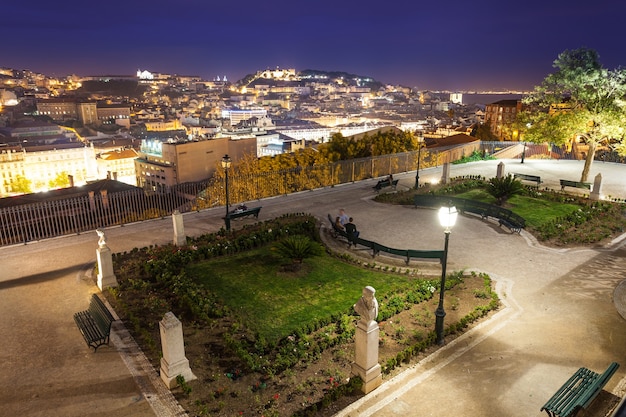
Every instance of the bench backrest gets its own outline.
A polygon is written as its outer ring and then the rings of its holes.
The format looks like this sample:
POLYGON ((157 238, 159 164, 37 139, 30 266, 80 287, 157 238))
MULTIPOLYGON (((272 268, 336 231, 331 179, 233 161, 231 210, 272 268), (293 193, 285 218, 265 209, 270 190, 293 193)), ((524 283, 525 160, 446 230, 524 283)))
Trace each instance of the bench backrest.
POLYGON ((338 228, 331 216, 332 215, 328 214, 328 219, 334 231, 339 234, 345 237, 347 236, 347 233, 345 231, 345 230, 338 228))
POLYGON ((593 400, 603 388, 613 375, 619 367, 619 364, 615 362, 612 362, 604 373, 600 375, 594 380, 581 400, 582 406, 585 409, 593 400))
POLYGON ((514 178, 520 178, 525 180, 534 181, 540 181, 540 177, 539 176, 524 174, 514 173, 514 178))
POLYGON ((505 208, 498 206, 473 200, 457 197, 424 194, 414 196, 414 205, 417 207, 432 207, 445 206, 452 203, 460 212, 468 212, 506 220, 512 224, 525 228, 525 219, 522 217, 505 208))
POLYGON ((107 333, 110 331, 111 323, 115 320, 105 305, 99 297, 95 294, 93 294, 90 303, 89 307, 89 311, 98 326, 103 332, 107 333))
POLYGON ((578 408, 586 408, 595 398, 615 372, 619 367, 619 363, 613 362, 602 375, 585 368, 581 368, 568 379, 540 410, 547 410, 549 415, 556 416, 571 416, 578 408))

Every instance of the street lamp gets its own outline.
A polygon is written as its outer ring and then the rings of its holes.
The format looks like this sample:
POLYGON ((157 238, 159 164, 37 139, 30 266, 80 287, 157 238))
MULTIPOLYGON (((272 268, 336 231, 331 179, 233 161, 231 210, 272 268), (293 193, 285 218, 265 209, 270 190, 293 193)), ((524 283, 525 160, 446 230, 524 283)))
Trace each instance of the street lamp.
POLYGON ((445 240, 444 251, 442 261, 442 271, 440 287, 439 303, 435 313, 436 319, 436 341, 438 345, 444 345, 444 318, 446 314, 444 308, 444 296, 446 276, 448 245, 451 228, 455 224, 458 213, 454 206, 450 206, 448 207, 441 207, 439 211, 439 219, 441 224, 444 228, 445 240))
POLYGON ((225 172, 225 185, 226 207, 225 225, 227 231, 230 231, 230 227, 229 204, 229 182, 228 173, 231 166, 232 161, 230 157, 226 154, 221 160, 221 164, 225 172))
POLYGON ((419 175, 421 159, 421 152, 423 136, 423 133, 420 131, 418 134, 418 157, 416 174, 415 183, 415 189, 419 189, 419 175))
MULTIPOLYGON (((526 148, 526 141, 524 141, 523 146, 523 152, 521 157, 521 161, 522 165, 524 163, 526 148)), ((526 126, 527 129, 530 129, 532 125, 531 123, 527 123, 526 126)))

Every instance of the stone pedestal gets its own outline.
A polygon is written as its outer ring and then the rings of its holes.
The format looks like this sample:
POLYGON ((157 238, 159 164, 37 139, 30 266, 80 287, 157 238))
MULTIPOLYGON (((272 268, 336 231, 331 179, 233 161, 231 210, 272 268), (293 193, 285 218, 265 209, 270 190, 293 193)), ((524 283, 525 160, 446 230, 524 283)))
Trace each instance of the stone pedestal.
POLYGON ((117 287, 118 283, 115 276, 113 271, 112 254, 110 249, 106 246, 101 246, 97 248, 97 260, 98 266, 97 285, 101 291, 108 287, 117 287))
POLYGON ((184 225, 183 216, 177 209, 172 214, 173 227, 174 233, 173 244, 177 246, 182 246, 186 245, 186 237, 184 229, 184 225))
POLYGON ((352 373, 359 376, 363 380, 362 393, 367 394, 378 387, 382 384, 382 378, 381 367, 378 362, 379 327, 377 322, 373 320, 359 320, 355 336, 356 350, 355 357, 355 361, 352 365, 352 373))
POLYGON ((163 357, 161 359, 161 365, 160 374, 161 378, 167 387, 171 389, 177 385, 176 377, 181 374, 187 382, 196 379, 190 368, 188 359, 185 356, 182 324, 171 311, 164 315, 162 320, 159 324, 163 357))
POLYGON ((505 175, 505 164, 502 162, 500 162, 497 166, 497 172, 496 176, 498 179, 502 179, 505 175))
POLYGON ((450 181, 450 164, 451 163, 447 162, 443 164, 442 176, 441 179, 441 184, 448 184, 450 181))
POLYGON ((601 199, 601 193, 602 177, 601 173, 598 173, 594 179, 594 183, 589 198, 596 201, 601 199))

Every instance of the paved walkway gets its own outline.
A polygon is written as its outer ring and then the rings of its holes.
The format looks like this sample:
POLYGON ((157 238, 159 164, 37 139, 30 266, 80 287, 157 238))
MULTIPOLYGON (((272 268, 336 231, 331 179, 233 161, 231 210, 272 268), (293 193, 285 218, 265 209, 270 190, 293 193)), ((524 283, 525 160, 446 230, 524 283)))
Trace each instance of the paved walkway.
MULTIPOLYGON (((626 327, 623 282, 626 277, 626 249, 621 240, 608 248, 557 250, 542 247, 526 234, 510 234, 493 223, 469 216, 460 216, 450 238, 449 271, 461 269, 484 271, 493 277, 506 307, 488 320, 338 414, 338 416, 452 415, 475 416, 539 416, 541 405, 580 365, 601 371, 613 360, 623 364, 605 389, 623 396, 626 371, 626 327)), ((72 319, 73 313, 86 308, 90 294, 98 290, 88 272, 95 261, 97 236, 94 232, 0 249, 0 334, 4 335, 0 350, 1 416, 97 416, 101 415, 168 416, 183 414, 174 400, 159 383, 154 370, 143 362, 131 339, 118 327, 111 347, 102 347, 95 355, 86 346, 72 319)), ((363 237, 376 236, 376 240, 389 246, 428 249, 443 247, 443 235, 433 211, 373 203, 373 180, 264 200, 260 220, 291 211, 312 213, 326 224, 326 213, 334 214, 342 206, 354 219, 363 237)), ((166 219, 107 229, 107 242, 113 253, 172 241, 172 220, 166 219)), ((558 178, 578 180, 583 163, 572 161, 527 161, 505 161, 506 171, 541 175, 545 185, 558 188, 558 178)), ((602 173, 604 194, 626 197, 626 166, 596 162, 589 178, 602 173)), ((187 236, 217 231, 222 225, 222 207, 184 215, 187 236)), ((452 166, 451 175, 495 175, 497 161, 452 166)), ((419 178, 424 182, 441 176, 441 169, 422 170, 419 178)), ((414 173, 398 175, 401 188, 414 185, 414 173)))

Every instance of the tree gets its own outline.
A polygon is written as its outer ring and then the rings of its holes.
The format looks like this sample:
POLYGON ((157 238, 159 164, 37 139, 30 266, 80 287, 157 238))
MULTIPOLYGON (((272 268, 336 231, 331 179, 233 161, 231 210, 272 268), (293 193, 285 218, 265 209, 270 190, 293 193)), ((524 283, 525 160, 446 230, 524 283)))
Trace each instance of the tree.
POLYGON ((57 174, 55 178, 49 181, 48 186, 51 189, 66 188, 70 186, 70 181, 67 172, 63 171, 63 172, 57 174))
POLYGON ((21 175, 17 175, 12 183, 11 181, 11 186, 12 192, 25 194, 32 193, 32 185, 31 187, 32 182, 25 177, 21 175))
POLYGON ((497 141, 498 138, 492 133, 489 123, 480 123, 474 130, 471 135, 483 141, 497 141))
POLYGON ((599 143, 613 143, 614 149, 622 155, 626 155, 626 147, 624 143, 626 112, 626 70, 621 68, 610 70, 602 68, 597 51, 585 48, 580 48, 572 51, 567 50, 560 54, 553 64, 557 70, 546 77, 540 86, 536 86, 533 92, 522 100, 529 108, 520 113, 520 124, 527 127, 524 136, 525 140, 538 143, 547 141, 560 145, 566 144, 576 137, 582 137, 589 147, 581 177, 581 182, 586 182, 599 143))

